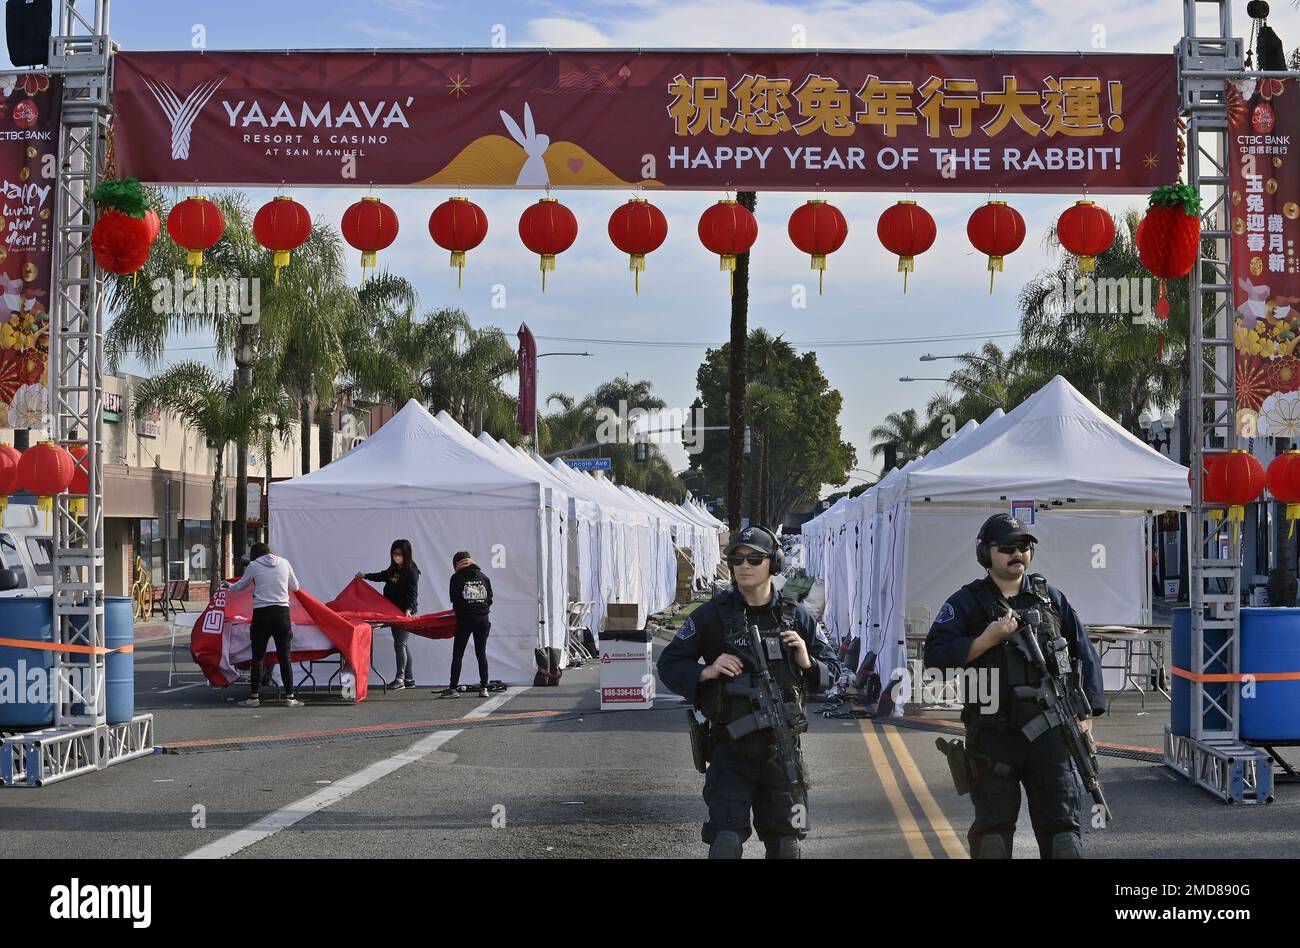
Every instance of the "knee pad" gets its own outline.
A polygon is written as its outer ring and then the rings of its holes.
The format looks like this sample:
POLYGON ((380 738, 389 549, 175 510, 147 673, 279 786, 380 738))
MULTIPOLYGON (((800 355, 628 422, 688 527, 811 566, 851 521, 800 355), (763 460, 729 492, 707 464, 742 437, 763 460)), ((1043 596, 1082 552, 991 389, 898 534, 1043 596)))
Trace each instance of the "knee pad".
POLYGON ((1076 834, 1068 832, 1055 833, 1051 838, 1051 859, 1082 859, 1081 839, 1076 834))
POLYGON ((1011 859, 1011 847, 1007 838, 1002 835, 990 833, 982 837, 974 857, 978 859, 1011 859))
POLYGON ((708 855, 708 859, 742 859, 743 844, 739 834, 733 831, 724 830, 716 833, 710 847, 708 855))
POLYGON ((766 859, 801 859, 800 841, 798 837, 792 836, 783 836, 775 839, 765 840, 766 854, 766 859))

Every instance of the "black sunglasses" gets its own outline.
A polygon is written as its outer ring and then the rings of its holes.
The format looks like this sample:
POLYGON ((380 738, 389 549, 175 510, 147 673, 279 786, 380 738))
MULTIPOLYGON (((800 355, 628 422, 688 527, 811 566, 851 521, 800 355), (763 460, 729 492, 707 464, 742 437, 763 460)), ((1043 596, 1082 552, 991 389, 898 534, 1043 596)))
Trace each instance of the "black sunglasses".
POLYGON ((756 553, 754 554, 732 554, 728 556, 728 563, 733 566, 737 566, 747 561, 750 566, 758 566, 762 564, 764 560, 769 558, 767 554, 756 553))
POLYGON ((1033 545, 1032 541, 1025 540, 1018 544, 1001 545, 997 545, 996 549, 1001 553, 1005 555, 1011 555, 1017 552, 1023 553, 1028 552, 1032 549, 1033 545))

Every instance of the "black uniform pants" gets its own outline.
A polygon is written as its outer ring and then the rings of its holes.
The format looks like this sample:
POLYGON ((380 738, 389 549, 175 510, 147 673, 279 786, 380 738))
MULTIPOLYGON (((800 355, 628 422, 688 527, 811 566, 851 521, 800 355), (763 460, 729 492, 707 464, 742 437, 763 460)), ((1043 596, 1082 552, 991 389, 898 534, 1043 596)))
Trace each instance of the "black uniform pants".
POLYGON ((469 639, 473 637, 481 685, 485 686, 488 682, 487 642, 490 630, 490 621, 487 615, 466 614, 457 617, 457 627, 453 644, 453 653, 450 674, 450 687, 454 688, 459 685, 463 658, 469 639))
POLYGON ((252 652, 252 664, 250 668, 250 697, 258 698, 264 669, 264 659, 269 640, 274 640, 281 673, 282 684, 285 696, 294 697, 291 657, 292 626, 290 608, 286 606, 262 606, 254 609, 250 629, 252 652))
POLYGON ((709 817, 703 826, 702 836, 704 843, 711 843, 719 831, 728 830, 737 832, 743 842, 751 836, 750 814, 752 809, 754 827, 760 839, 766 841, 786 836, 805 837, 808 829, 807 790, 794 792, 787 785, 782 768, 777 764, 769 741, 743 739, 739 742, 719 742, 714 745, 712 757, 706 771, 703 797, 708 807, 709 817))
POLYGON ((972 857, 979 858, 987 837, 1001 837, 1001 854, 1010 859, 1013 838, 1021 803, 1021 784, 1025 789, 1032 826, 1043 858, 1078 858, 1081 854, 1081 787, 1065 741, 1059 729, 1053 728, 1031 742, 1018 730, 967 726, 967 749, 1013 769, 1014 774, 1001 776, 994 772, 986 760, 974 759, 980 778, 972 785, 971 794, 975 809, 975 818, 968 835, 972 857))

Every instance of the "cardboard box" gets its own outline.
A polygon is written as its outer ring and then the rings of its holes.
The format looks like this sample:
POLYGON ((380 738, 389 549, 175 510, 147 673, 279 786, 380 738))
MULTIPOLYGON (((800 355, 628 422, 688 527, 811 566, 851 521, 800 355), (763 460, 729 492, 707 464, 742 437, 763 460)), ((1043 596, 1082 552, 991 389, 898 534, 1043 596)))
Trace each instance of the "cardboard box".
POLYGON ((608 603, 607 610, 603 626, 604 631, 612 631, 637 630, 643 628, 645 624, 641 617, 641 606, 636 603, 608 603))

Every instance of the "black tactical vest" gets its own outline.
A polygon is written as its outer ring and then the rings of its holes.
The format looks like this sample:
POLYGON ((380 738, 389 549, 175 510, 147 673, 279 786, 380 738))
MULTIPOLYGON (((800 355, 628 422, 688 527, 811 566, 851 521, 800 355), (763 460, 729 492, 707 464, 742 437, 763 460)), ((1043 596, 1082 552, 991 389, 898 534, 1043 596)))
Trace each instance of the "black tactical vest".
MULTIPOLYGON (((716 623, 709 623, 707 629, 702 630, 701 652, 706 662, 711 662, 721 653, 735 654, 744 661, 745 671, 734 679, 716 679, 701 686, 696 707, 709 719, 724 726, 749 714, 754 710, 754 689, 759 686, 759 678, 749 642, 748 619, 743 601, 732 594, 730 602, 719 603, 716 623)), ((782 648, 780 659, 768 658, 767 664, 786 701, 803 704, 803 674, 789 657, 788 649, 782 648)), ((795 618, 793 602, 778 597, 779 619, 776 629, 767 629, 764 622, 756 622, 765 638, 779 635, 780 631, 798 628, 795 618)))
MULTIPOLYGON (((987 622, 999 621, 1005 615, 1007 604, 1018 611, 1037 608, 1040 619, 1035 631, 1050 670, 1056 662, 1065 662, 1059 668, 1066 674, 1070 670, 1068 652, 1062 656, 1051 649, 1050 642, 1061 641, 1062 619, 1048 592, 1045 578, 1039 574, 1030 574, 1029 589, 1017 595, 1009 603, 989 578, 968 584, 985 611, 987 622)), ((982 655, 979 664, 988 667, 999 667, 1005 682, 1001 690, 1004 707, 1010 708, 1013 723, 1022 724, 1039 713, 1036 704, 1014 700, 1015 688, 1020 687, 1036 687, 1042 682, 1042 675, 1030 658, 1018 633, 982 655)))

